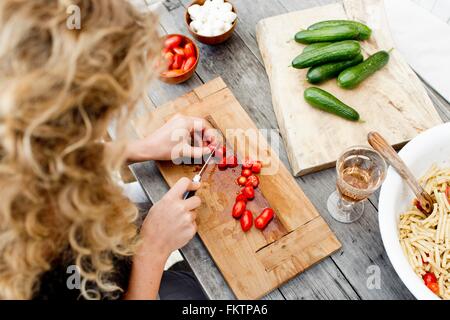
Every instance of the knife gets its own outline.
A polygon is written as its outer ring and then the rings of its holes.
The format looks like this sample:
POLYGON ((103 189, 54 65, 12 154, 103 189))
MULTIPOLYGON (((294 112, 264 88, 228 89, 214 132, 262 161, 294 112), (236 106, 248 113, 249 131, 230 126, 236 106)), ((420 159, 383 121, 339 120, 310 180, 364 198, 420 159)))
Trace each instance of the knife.
MULTIPOLYGON (((201 181, 201 179, 202 175, 209 163, 209 162, 212 158, 217 146, 212 150, 212 151, 205 162, 205 163, 199 172, 193 177, 192 182, 197 183, 201 181)), ((195 191, 186 191, 184 194, 183 199, 185 200, 195 195, 195 191)))

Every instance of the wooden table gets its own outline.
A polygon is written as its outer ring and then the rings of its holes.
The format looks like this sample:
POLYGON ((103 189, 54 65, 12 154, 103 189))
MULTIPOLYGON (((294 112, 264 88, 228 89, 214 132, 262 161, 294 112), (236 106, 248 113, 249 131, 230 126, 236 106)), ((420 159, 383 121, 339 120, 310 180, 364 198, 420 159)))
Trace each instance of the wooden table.
MULTIPOLYGON (((377 213, 378 193, 371 197, 367 203, 364 216, 357 222, 349 225, 340 223, 332 219, 327 212, 326 200, 335 187, 336 176, 334 168, 297 178, 298 183, 328 223, 343 245, 342 249, 265 297, 269 299, 414 299, 398 277, 390 263, 383 246, 379 230, 377 213), (372 277, 379 271, 381 281, 379 289, 370 285, 372 277)), ((194 76, 187 82, 178 86, 166 85, 156 80, 149 90, 149 96, 152 103, 157 106, 173 99, 220 75, 259 128, 278 129, 277 122, 273 111, 269 84, 256 41, 255 30, 256 23, 263 18, 291 11, 337 2, 332 0, 232 0, 238 11, 239 20, 235 34, 229 41, 219 46, 213 47, 200 44, 201 60, 194 76)), ((190 265, 207 295, 212 299, 235 299, 233 294, 215 265, 202 242, 197 236, 185 247, 181 250, 184 257, 190 265)), ((153 162, 133 164, 131 168, 153 203, 159 200, 169 189, 153 162)), ((160 18, 161 31, 165 33, 177 33, 188 34, 184 21, 185 8, 189 5, 190 0, 166 0, 160 18)), ((448 121, 450 117, 450 105, 425 83, 429 94, 443 120, 448 121)), ((285 150, 281 148, 279 156, 286 166, 290 167, 285 150)))

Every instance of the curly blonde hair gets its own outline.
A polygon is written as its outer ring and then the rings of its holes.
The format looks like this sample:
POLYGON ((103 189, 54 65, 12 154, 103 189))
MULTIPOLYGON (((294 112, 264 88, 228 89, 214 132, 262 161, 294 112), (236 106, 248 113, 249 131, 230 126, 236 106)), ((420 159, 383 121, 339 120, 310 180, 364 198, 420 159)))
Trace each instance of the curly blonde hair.
POLYGON ((138 241, 136 226, 137 209, 124 195, 113 179, 114 173, 123 162, 124 138, 107 151, 102 141, 112 120, 120 128, 145 90, 155 69, 160 50, 156 20, 153 15, 140 12, 124 0, 0 0, 0 126, 0 299, 30 299, 40 287, 39 279, 64 252, 70 252, 80 271, 82 280, 81 294, 88 299, 112 295, 120 289, 111 279, 114 272, 113 261, 114 257, 131 255, 138 241), (66 24, 68 16, 67 9, 71 4, 79 7, 81 15, 81 29, 70 30, 66 24))

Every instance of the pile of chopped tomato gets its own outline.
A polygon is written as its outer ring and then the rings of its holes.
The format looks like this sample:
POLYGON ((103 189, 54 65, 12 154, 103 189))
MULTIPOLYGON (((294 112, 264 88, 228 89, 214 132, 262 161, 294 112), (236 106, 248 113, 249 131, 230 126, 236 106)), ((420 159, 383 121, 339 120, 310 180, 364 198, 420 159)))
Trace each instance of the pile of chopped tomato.
MULTIPOLYGON (((261 172, 262 164, 260 161, 253 161, 249 159, 245 159, 242 164, 241 176, 237 178, 236 182, 242 188, 237 195, 232 210, 232 216, 236 219, 240 220, 241 227, 244 232, 249 231, 253 225, 253 213, 246 208, 247 202, 253 200, 255 196, 255 190, 259 185, 260 181, 257 175, 261 172)), ((227 147, 223 146, 216 149, 215 154, 218 164, 219 169, 224 170, 227 168, 233 168, 238 166, 237 158, 235 154, 228 156, 226 154, 227 147)), ((255 220, 254 223, 256 228, 262 230, 274 219, 274 211, 270 208, 265 208, 255 220)))

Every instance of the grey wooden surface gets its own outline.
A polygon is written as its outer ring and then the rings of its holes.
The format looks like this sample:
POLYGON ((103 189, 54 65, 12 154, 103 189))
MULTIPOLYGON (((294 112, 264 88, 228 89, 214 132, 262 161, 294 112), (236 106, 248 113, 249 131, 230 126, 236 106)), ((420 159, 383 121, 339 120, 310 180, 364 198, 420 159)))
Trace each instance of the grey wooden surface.
MULTIPOLYGON (((414 299, 399 279, 391 265, 382 244, 378 226, 377 213, 377 204, 378 194, 373 195, 366 204, 365 215, 355 223, 348 225, 337 222, 328 215, 326 207, 327 196, 335 189, 336 176, 333 168, 321 172, 297 178, 298 183, 336 234, 343 246, 341 250, 298 276, 265 297, 267 299, 414 299), (381 279, 381 288, 372 288, 367 283, 374 270, 379 270, 381 279)), ((256 40, 255 31, 256 23, 263 18, 291 11, 337 2, 332 0, 232 0, 238 11, 239 20, 236 31, 232 38, 224 44, 214 47, 198 44, 201 51, 200 62, 195 75, 187 82, 178 86, 167 85, 157 81, 150 87, 149 96, 153 103, 157 106, 171 100, 220 75, 259 128, 278 128, 271 102, 270 88, 256 40)), ((181 250, 184 257, 190 265, 210 299, 231 299, 235 298, 198 236, 181 250)), ((132 170, 151 201, 156 203, 169 189, 152 161, 133 165, 132 170)), ((166 0, 160 14, 160 24, 163 32, 188 34, 184 21, 184 13, 191 0, 166 0)), ((450 114, 449 104, 433 90, 427 87, 429 94, 444 121, 448 121, 450 114)), ((286 153, 283 147, 278 155, 284 164, 289 167, 286 153)))

